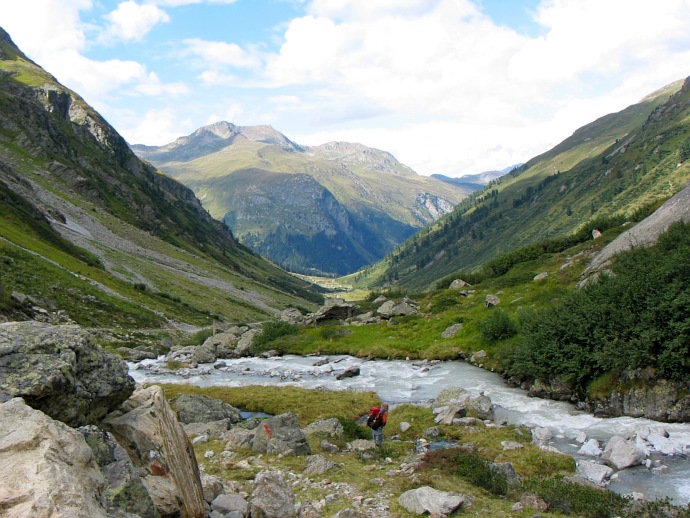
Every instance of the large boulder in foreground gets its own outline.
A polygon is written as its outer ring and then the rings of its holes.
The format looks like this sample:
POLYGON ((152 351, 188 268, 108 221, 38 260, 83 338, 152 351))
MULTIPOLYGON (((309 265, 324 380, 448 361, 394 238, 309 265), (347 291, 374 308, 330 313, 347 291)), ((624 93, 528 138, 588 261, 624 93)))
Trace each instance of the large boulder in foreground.
POLYGON ((428 514, 445 516, 453 512, 463 504, 466 498, 464 495, 450 492, 440 491, 427 486, 423 486, 406 492, 400 496, 398 501, 401 506, 408 511, 417 515, 428 514))
POLYGON ((130 396, 134 390, 135 382, 128 374, 127 364, 121 358, 105 351, 96 344, 90 334, 79 326, 71 325, 56 326, 35 322, 0 323, 0 393, 5 393, 12 397, 22 397, 26 403, 53 418, 74 427, 96 423, 130 396))
POLYGON ((52 419, 43 413, 30 407, 19 397, 0 404, 0 488, 0 513, 3 517, 62 518, 105 518, 109 516, 100 504, 98 496, 104 483, 103 477, 94 459, 93 453, 79 432, 58 421, 52 419))
POLYGON ((108 416, 104 423, 127 452, 134 465, 143 469, 144 475, 142 481, 161 516, 182 516, 192 518, 205 518, 203 491, 195 455, 191 443, 166 400, 160 387, 152 386, 147 388, 138 390, 124 403, 120 409, 108 416))
POLYGON ((253 518, 291 518, 295 516, 295 496, 290 485, 285 479, 281 472, 261 471, 255 478, 249 502, 250 508, 250 516, 253 518))

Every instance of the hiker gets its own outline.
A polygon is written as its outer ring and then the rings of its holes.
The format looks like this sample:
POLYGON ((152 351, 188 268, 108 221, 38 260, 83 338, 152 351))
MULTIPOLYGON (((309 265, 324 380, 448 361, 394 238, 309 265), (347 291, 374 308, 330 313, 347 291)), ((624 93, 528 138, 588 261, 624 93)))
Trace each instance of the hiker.
POLYGON ((366 423, 372 430, 372 434, 373 440, 376 446, 382 446, 383 440, 383 429, 387 422, 387 417, 389 405, 387 403, 383 403, 380 409, 376 407, 372 407, 366 423))

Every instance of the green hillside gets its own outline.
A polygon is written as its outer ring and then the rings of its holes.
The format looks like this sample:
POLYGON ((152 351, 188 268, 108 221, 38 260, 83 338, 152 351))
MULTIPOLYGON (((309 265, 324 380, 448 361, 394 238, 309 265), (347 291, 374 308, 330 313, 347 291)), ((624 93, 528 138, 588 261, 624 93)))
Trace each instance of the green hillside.
POLYGON ((0 319, 70 321, 89 326, 129 328, 209 325, 214 320, 243 322, 268 319, 287 306, 310 308, 322 298, 312 286, 267 263, 236 241, 226 226, 211 217, 187 188, 139 160, 124 141, 89 105, 22 54, 4 31, 0 33, 0 233, 0 319))
POLYGON ((569 138, 548 152, 535 158, 507 175, 491 182, 484 190, 463 201, 453 212, 411 238, 380 262, 344 280, 357 286, 381 286, 393 284, 412 289, 428 288, 437 280, 456 272, 473 270, 499 255, 542 240, 561 238, 585 227, 605 224, 605 220, 633 219, 640 210, 644 212, 679 191, 690 177, 690 165, 686 162, 690 149, 690 89, 687 83, 677 82, 647 97, 643 101, 620 112, 606 116, 578 130, 569 138))

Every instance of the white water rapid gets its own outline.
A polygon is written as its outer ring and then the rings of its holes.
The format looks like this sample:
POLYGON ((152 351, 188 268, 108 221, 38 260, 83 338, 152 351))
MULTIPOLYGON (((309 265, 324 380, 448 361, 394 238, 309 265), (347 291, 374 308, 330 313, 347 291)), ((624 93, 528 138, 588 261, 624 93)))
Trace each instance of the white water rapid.
POLYGON ((684 454, 671 456, 653 453, 651 459, 660 461, 670 469, 664 473, 656 474, 644 466, 622 470, 609 484, 609 489, 624 494, 640 492, 650 499, 669 497, 677 504, 686 505, 690 499, 690 424, 670 424, 635 418, 599 418, 578 410, 568 403, 528 397, 523 390, 507 386, 502 378, 498 375, 459 361, 433 363, 390 360, 376 360, 368 361, 348 356, 314 356, 304 357, 288 355, 274 358, 245 358, 221 361, 193 369, 167 370, 162 356, 159 360, 146 360, 137 364, 130 363, 130 373, 137 382, 162 383, 184 383, 202 387, 207 386, 281 385, 337 390, 374 390, 381 399, 392 404, 431 402, 443 388, 457 386, 476 394, 483 391, 496 405, 495 413, 497 418, 506 418, 510 424, 534 425, 551 428, 554 436, 552 445, 580 460, 590 459, 576 454, 581 445, 573 439, 581 432, 586 432, 587 436, 605 442, 613 435, 630 436, 643 427, 662 427, 668 432, 670 440, 684 454), (359 366, 360 376, 337 380, 336 375, 351 366, 359 366), (328 359, 326 365, 314 366, 320 360, 328 359))

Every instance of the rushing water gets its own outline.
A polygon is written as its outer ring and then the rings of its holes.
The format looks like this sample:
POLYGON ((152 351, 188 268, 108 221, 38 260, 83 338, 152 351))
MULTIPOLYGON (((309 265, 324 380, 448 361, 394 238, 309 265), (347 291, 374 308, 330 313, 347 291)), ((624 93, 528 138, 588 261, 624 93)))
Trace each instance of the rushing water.
POLYGON ((584 459, 576 454, 580 446, 573 440, 578 433, 584 431, 588 438, 595 438, 604 442, 614 435, 630 436, 637 430, 646 426, 661 426, 669 433, 671 440, 683 450, 686 455, 664 456, 653 454, 652 459, 659 459, 670 469, 666 473, 654 474, 644 466, 623 470, 610 482, 609 489, 623 494, 639 492, 650 498, 670 497, 676 504, 687 504, 690 500, 690 460, 686 457, 690 452, 690 424, 669 424, 636 418, 598 418, 588 413, 577 410, 568 403, 528 397, 524 391, 506 385, 502 378, 498 375, 459 361, 434 363, 378 360, 368 361, 348 356, 330 356, 326 365, 314 366, 323 356, 303 357, 290 355, 266 359, 248 358, 221 361, 213 365, 203 365, 196 369, 183 369, 172 372, 162 368, 162 360, 149 360, 136 364, 130 364, 130 373, 137 382, 183 383, 201 386, 281 385, 344 390, 374 390, 381 399, 392 404, 431 402, 443 388, 459 386, 475 394, 483 392, 488 395, 496 406, 495 413, 497 418, 506 418, 510 424, 533 425, 550 428, 554 434, 553 445, 579 460, 584 459), (360 376, 338 380, 335 375, 356 364, 360 369, 360 376))

